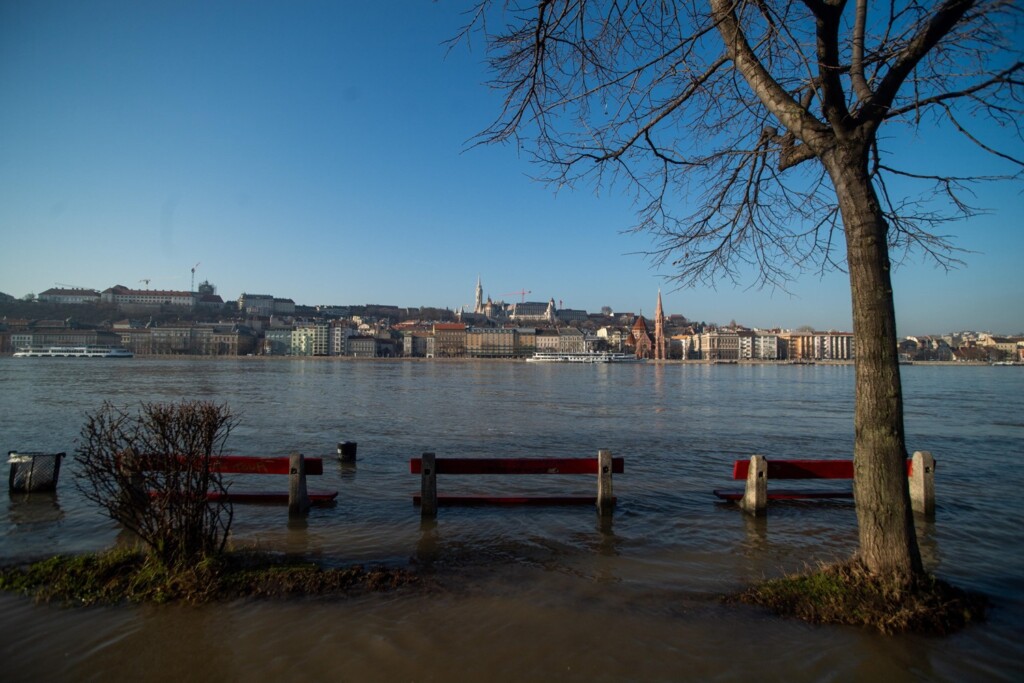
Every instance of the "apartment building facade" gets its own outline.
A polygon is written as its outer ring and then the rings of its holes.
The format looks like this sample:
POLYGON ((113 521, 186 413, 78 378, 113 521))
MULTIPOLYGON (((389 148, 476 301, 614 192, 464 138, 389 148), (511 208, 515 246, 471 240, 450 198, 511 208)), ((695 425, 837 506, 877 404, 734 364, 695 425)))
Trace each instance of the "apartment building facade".
POLYGON ((108 330, 61 328, 52 327, 29 330, 12 330, 9 334, 11 350, 34 346, 75 346, 92 345, 115 346, 120 344, 120 336, 108 330))
POLYGON ((779 337, 784 342, 786 349, 786 359, 801 361, 813 361, 822 360, 847 361, 855 358, 855 347, 852 333, 831 331, 823 332, 792 331, 780 333, 779 337))
POLYGON ((739 360, 777 360, 781 358, 779 337, 776 333, 747 330, 738 332, 739 360))
POLYGON ((330 324, 326 322, 298 323, 291 332, 291 347, 288 355, 297 356, 327 356, 330 352, 330 324))
POLYGON ((701 359, 713 361, 736 361, 740 359, 740 340, 739 335, 736 331, 716 330, 710 330, 695 336, 695 350, 701 359))
POLYGON ((466 330, 466 356, 474 358, 510 358, 515 357, 517 349, 516 339, 517 335, 516 330, 512 328, 471 328, 466 330))
POLYGON ((455 357, 462 357, 466 356, 467 326, 462 323, 437 323, 433 325, 434 346, 433 355, 438 358, 455 357))

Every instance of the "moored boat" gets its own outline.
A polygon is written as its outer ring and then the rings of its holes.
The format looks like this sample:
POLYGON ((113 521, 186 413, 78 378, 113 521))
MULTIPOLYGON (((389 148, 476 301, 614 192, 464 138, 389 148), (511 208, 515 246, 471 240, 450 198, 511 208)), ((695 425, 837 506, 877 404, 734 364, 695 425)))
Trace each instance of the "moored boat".
POLYGON ((526 358, 527 362, 547 362, 592 364, 593 363, 632 363, 645 362, 644 358, 639 358, 632 354, 600 352, 565 353, 555 352, 536 352, 533 356, 526 358))
POLYGON ((21 348, 13 354, 14 357, 35 358, 131 358, 135 355, 130 351, 122 347, 95 345, 79 345, 75 346, 53 345, 51 346, 33 346, 21 348))

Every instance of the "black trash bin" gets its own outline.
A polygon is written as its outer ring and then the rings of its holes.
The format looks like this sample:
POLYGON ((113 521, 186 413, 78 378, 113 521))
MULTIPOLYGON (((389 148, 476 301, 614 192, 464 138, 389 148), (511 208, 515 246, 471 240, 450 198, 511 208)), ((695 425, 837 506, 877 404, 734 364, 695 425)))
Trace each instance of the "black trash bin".
POLYGON ((342 442, 344 443, 339 443, 337 449, 339 458, 342 463, 354 463, 356 460, 357 446, 357 442, 342 442))
POLYGON ((65 457, 65 453, 50 453, 9 451, 8 465, 10 465, 9 488, 11 492, 22 492, 55 491, 60 471, 61 460, 65 457))

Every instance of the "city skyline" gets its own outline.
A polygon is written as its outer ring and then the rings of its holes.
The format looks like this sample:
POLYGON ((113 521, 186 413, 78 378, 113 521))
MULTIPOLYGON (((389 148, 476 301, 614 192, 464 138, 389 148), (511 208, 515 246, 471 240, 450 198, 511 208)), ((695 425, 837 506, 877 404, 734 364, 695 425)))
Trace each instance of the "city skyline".
MULTIPOLYGON (((483 272, 485 295, 511 302, 525 289, 533 301, 562 300, 566 308, 654 313, 654 293, 661 287, 666 310, 709 322, 741 321, 750 327, 850 329, 850 295, 845 272, 799 276, 789 292, 748 290, 753 274, 743 272, 741 282, 677 291, 642 253, 655 247, 647 235, 628 232, 635 222, 632 200, 608 188, 551 188, 529 178, 536 169, 512 147, 474 147, 471 139, 498 114, 500 95, 486 87, 485 51, 479 42, 449 50, 445 44, 464 22, 463 7, 445 3, 405 3, 399 17, 388 6, 311 3, 297 7, 266 3, 136 5, 122 2, 70 3, 6 3, 0 6, 0 168, 0 290, 17 297, 62 283, 90 287, 102 271, 103 285, 188 290, 191 275, 216 283, 219 292, 267 291, 308 305, 379 302, 408 307, 473 308, 472 285, 483 272)), ((1024 238, 1017 225, 1024 202, 1011 185, 977 186, 975 204, 991 212, 949 227, 967 267, 947 273, 916 257, 893 272, 899 335, 932 334, 959 328, 1015 333, 1024 328, 1024 308, 1012 285, 1024 238)), ((902 148, 925 164, 955 155, 972 172, 1006 173, 952 139, 938 148, 911 141, 902 148)))
MULTIPOLYGON (((237 301, 240 307, 242 297, 271 297, 276 300, 290 302, 292 307, 320 308, 330 310, 364 307, 377 307, 415 310, 424 309, 446 310, 453 314, 461 313, 471 315, 475 313, 475 305, 467 305, 457 308, 442 305, 402 306, 387 301, 347 302, 323 302, 316 304, 296 300, 285 293, 265 291, 251 288, 234 296, 229 294, 225 299, 215 284, 201 279, 194 290, 159 289, 147 287, 130 287, 117 283, 106 287, 48 288, 32 294, 38 298, 50 291, 50 296, 82 291, 94 292, 100 294, 121 287, 137 293, 160 292, 181 295, 209 292, 210 287, 225 305, 237 301)), ((813 320, 797 326, 768 326, 751 324, 747 321, 726 314, 713 318, 699 318, 665 307, 667 319, 682 315, 687 324, 703 324, 730 329, 734 324, 747 329, 784 331, 804 328, 820 331, 851 332, 851 328, 840 328, 815 324, 813 320)), ((997 336, 1024 336, 1024 331, 1005 329, 981 329, 961 327, 950 327, 930 332, 901 333, 901 337, 914 337, 937 336, 966 332, 987 333, 997 336)), ((655 313, 641 306, 623 309, 612 309, 611 316, 616 317, 627 315, 634 319, 639 316, 654 322, 657 315, 657 303, 665 297, 659 289, 656 293, 655 313)), ((491 297, 483 290, 482 299, 485 304, 490 300, 495 304, 504 304, 509 311, 515 303, 544 304, 553 299, 540 300, 530 297, 517 300, 508 300, 491 297)), ((563 306, 561 301, 555 299, 556 309, 583 310, 589 315, 599 315, 603 310, 563 306)), ((172 310, 182 304, 178 296, 167 310, 172 310)), ((474 297, 482 286, 482 278, 478 277, 474 297)), ((305 313, 282 316, 305 319, 305 313)), ((532 293, 520 291, 509 293, 518 296, 532 293)), ((83 305, 78 302, 67 305, 83 305)), ((421 321, 430 321, 421 317, 421 321)))

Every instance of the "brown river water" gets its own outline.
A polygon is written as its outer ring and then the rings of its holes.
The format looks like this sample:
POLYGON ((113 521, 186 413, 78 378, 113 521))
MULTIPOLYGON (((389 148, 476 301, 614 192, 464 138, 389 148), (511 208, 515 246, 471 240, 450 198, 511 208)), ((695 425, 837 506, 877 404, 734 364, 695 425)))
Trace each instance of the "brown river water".
MULTIPOLYGON (((0 510, 0 562, 109 548, 120 532, 74 490, 74 443, 85 414, 107 399, 120 405, 192 397, 225 402, 241 417, 227 450, 239 454, 282 455, 291 450, 325 457, 325 476, 311 479, 310 488, 340 490, 336 507, 313 510, 305 522, 289 524, 282 507, 236 506, 232 543, 309 555, 331 566, 355 563, 411 567, 429 579, 423 589, 345 597, 193 607, 165 606, 82 608, 36 604, 22 596, 0 595, 0 678, 5 681, 299 681, 660 681, 716 680, 933 681, 1020 680, 1024 657, 1024 559, 1020 530, 1024 413, 1024 371, 1014 367, 904 367, 908 442, 938 459, 935 520, 917 519, 922 551, 930 571, 958 585, 987 593, 994 603, 989 620, 950 637, 883 636, 856 629, 783 620, 719 599, 759 578, 850 555, 856 548, 856 514, 850 501, 778 504, 756 521, 713 497, 711 489, 729 486, 732 460, 757 452, 770 457, 846 456, 851 451, 853 370, 850 366, 577 366, 490 362, 434 363, 203 361, 173 360, 84 361, 0 358, 0 446, 5 450, 68 451, 56 495, 10 495, 0 510), (626 459, 625 472, 614 479, 619 504, 609 523, 587 508, 442 508, 436 523, 422 523, 410 497, 419 487, 407 461, 427 450, 442 456, 594 456, 600 447, 626 459), (359 460, 353 468, 336 461, 335 444, 346 440, 359 442, 359 460)), ((589 477, 518 477, 513 480, 442 480, 438 487, 447 492, 499 487, 541 493, 588 492, 595 486, 589 477)))

